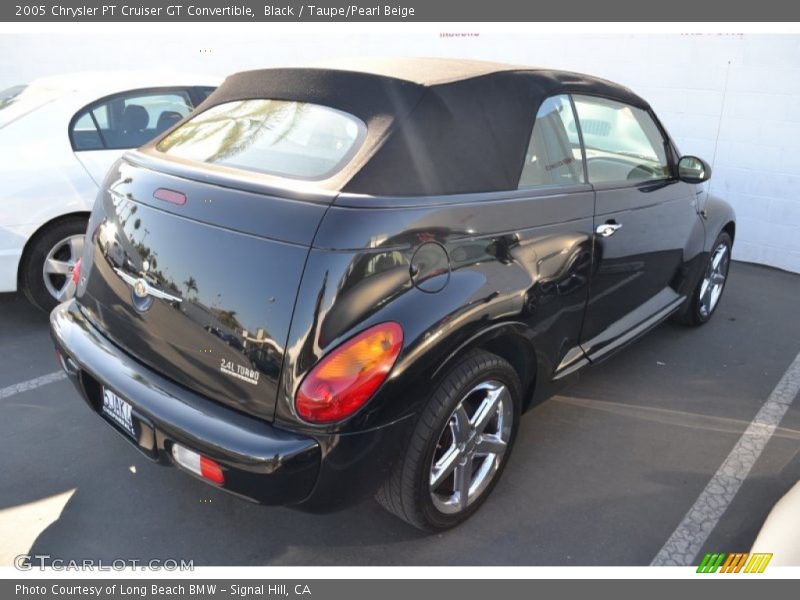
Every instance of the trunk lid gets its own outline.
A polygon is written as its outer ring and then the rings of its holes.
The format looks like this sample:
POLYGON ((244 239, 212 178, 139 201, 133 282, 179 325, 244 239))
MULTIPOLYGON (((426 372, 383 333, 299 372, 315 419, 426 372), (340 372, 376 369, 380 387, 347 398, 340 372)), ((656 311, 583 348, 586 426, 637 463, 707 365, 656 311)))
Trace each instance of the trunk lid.
POLYGON ((192 390, 251 415, 272 421, 291 317, 309 248, 329 200, 323 197, 296 199, 226 187, 161 172, 124 160, 109 172, 92 214, 77 300, 84 313, 111 341, 150 368, 192 390))

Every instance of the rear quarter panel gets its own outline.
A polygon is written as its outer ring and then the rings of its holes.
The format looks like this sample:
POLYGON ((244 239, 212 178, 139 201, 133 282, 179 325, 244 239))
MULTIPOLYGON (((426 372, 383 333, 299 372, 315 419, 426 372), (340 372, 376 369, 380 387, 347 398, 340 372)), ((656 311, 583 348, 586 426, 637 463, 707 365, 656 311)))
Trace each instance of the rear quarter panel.
POLYGON ((455 353, 471 346, 483 332, 504 327, 529 344, 539 376, 550 377, 569 349, 577 345, 591 268, 594 195, 589 186, 570 188, 450 197, 388 200, 340 197, 328 211, 321 224, 307 262, 289 335, 281 392, 276 409, 276 421, 298 426, 292 400, 304 376, 323 355, 366 327, 388 320, 398 321, 404 329, 404 349, 388 380, 366 407, 349 420, 326 430, 357 431, 382 426, 415 412, 428 395, 438 368, 455 353), (410 274, 415 252, 424 244, 439 244, 450 256, 447 268, 414 283, 410 274))

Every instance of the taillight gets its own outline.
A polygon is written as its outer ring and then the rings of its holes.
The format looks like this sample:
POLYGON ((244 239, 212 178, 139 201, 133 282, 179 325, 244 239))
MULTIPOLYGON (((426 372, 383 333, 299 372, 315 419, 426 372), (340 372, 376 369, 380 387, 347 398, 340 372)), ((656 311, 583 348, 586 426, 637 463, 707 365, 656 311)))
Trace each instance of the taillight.
POLYGON ((78 259, 74 265, 72 270, 71 277, 73 283, 77 286, 80 279, 81 269, 81 260, 83 259, 78 259))
POLYGON ((401 350, 403 338, 402 328, 395 322, 387 322, 372 327, 344 343, 322 359, 305 378, 296 394, 295 403, 297 414, 306 421, 314 423, 330 423, 350 416, 366 403, 387 377, 401 350))

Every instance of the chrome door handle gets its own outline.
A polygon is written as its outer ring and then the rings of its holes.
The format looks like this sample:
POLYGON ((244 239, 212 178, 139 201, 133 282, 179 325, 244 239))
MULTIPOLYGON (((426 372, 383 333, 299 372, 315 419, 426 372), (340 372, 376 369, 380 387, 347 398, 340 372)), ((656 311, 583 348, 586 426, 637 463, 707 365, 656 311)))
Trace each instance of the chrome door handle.
POLYGON ((605 223, 597 226, 595 231, 599 236, 604 237, 609 237, 613 235, 618 230, 622 227, 622 224, 610 222, 611 223, 605 223))

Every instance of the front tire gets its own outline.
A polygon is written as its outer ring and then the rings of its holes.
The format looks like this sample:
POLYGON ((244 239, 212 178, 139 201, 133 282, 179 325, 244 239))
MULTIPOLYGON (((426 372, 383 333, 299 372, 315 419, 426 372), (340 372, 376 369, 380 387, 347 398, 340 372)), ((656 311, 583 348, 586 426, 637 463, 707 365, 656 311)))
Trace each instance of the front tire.
POLYGON ((507 463, 517 433, 521 404, 521 385, 515 369, 503 358, 482 350, 473 350, 462 358, 439 382, 422 411, 403 456, 398 459, 391 474, 378 493, 377 499, 386 509, 417 528, 427 531, 437 531, 452 528, 469 518, 488 497, 507 463))
POLYGON ((30 241, 21 260, 19 282, 21 291, 32 304, 44 312, 50 312, 56 305, 69 299, 74 293, 74 285, 71 281, 72 271, 76 262, 81 257, 88 220, 82 217, 70 217, 58 221, 39 231, 30 241))
POLYGON ((709 321, 716 309, 721 298, 727 279, 729 270, 732 245, 732 240, 727 232, 722 232, 717 238, 713 245, 702 276, 689 300, 684 312, 676 316, 675 320, 680 323, 691 326, 699 326, 709 321))

